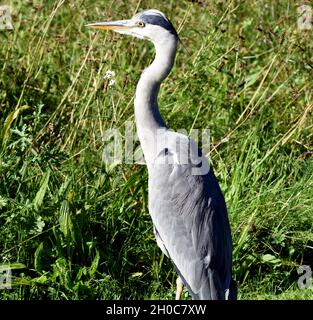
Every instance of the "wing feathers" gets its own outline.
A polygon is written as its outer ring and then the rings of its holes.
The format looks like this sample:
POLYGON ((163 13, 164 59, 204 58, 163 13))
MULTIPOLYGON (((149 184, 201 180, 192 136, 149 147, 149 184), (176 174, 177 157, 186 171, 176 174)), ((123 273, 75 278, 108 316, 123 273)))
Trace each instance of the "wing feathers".
MULTIPOLYGON (((190 140, 186 137, 181 135, 188 146, 181 147, 181 152, 192 152, 188 155, 189 163, 172 163, 168 159, 164 159, 160 162, 160 157, 173 157, 176 151, 177 141, 177 134, 168 132, 173 138, 167 137, 168 145, 164 146, 168 151, 159 153, 155 163, 149 166, 149 210, 158 235, 165 247, 183 281, 195 299, 220 299, 225 298, 225 290, 229 288, 231 276, 231 244, 230 231, 225 202, 212 169, 202 175, 193 175, 193 169, 199 167, 194 161, 196 157, 194 145, 190 146, 190 140)), ((209 168, 206 158, 202 158, 201 162, 202 168, 209 168)), ((182 156, 176 155, 177 160, 182 156)))

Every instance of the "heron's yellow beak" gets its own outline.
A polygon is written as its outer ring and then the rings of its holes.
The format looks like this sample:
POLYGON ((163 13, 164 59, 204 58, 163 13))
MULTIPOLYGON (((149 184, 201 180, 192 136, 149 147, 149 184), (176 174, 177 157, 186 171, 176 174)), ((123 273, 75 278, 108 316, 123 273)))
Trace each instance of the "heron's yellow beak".
POLYGON ((98 22, 85 25, 88 27, 99 29, 109 30, 118 31, 126 31, 135 26, 133 24, 131 21, 132 20, 118 20, 120 21, 104 22, 98 22))

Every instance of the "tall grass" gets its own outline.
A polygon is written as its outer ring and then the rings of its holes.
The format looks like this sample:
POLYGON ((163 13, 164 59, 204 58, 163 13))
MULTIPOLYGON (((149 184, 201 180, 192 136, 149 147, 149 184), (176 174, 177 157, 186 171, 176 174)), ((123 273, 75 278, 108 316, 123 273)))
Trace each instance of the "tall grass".
POLYGON ((105 32, 92 32, 83 26, 87 23, 100 20, 128 18, 139 9, 158 8, 167 14, 177 28, 188 53, 180 46, 174 69, 162 86, 159 99, 161 112, 166 122, 175 130, 201 128, 210 129, 211 139, 210 159, 225 194, 231 222, 234 246, 233 259, 234 276, 239 286, 239 299, 298 299, 313 298, 312 290, 297 290, 297 266, 305 264, 313 266, 312 203, 313 190, 312 49, 313 30, 298 30, 296 6, 293 1, 171 1, 161 2, 152 0, 134 1, 36 1, 9 1, 13 11, 14 31, 0 30, 0 242, 0 262, 13 265, 13 290, 0 290, 0 298, 8 299, 173 299, 175 289, 175 274, 171 263, 156 246, 147 207, 147 172, 145 166, 126 164, 107 165, 101 160, 104 146, 103 136, 107 129, 116 128, 123 130, 127 121, 134 121, 133 100, 136 83, 143 68, 152 61, 154 50, 149 43, 105 32), (104 76, 108 70, 115 70, 115 85, 111 86, 104 76))

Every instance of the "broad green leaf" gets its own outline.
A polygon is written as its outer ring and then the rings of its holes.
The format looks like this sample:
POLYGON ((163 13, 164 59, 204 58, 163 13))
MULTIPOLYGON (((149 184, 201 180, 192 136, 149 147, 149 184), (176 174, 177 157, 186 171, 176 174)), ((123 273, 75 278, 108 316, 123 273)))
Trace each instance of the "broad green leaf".
POLYGON ((261 256, 261 261, 264 263, 276 264, 280 264, 281 262, 281 260, 270 254, 265 254, 261 256))
POLYGON ((41 272, 42 271, 41 260, 43 249, 43 242, 41 242, 37 248, 34 255, 34 265, 35 269, 37 272, 41 272))
POLYGON ((51 172, 49 168, 45 173, 41 181, 40 187, 35 197, 33 202, 35 210, 37 210, 38 211, 41 206, 48 187, 49 180, 51 172))
POLYGON ((72 229, 73 226, 72 223, 69 210, 69 204, 67 200, 64 200, 61 205, 60 212, 59 221, 60 225, 60 229, 66 238, 67 237, 72 229))
POLYGON ((29 109, 30 107, 26 105, 24 105, 16 110, 12 111, 7 117, 4 123, 4 125, 1 133, 2 143, 1 142, 2 148, 4 148, 9 138, 10 133, 10 129, 13 122, 19 115, 22 111, 29 109))
POLYGON ((91 266, 89 271, 91 278, 94 275, 97 270, 99 264, 100 256, 99 252, 100 251, 96 250, 96 254, 94 258, 91 266))

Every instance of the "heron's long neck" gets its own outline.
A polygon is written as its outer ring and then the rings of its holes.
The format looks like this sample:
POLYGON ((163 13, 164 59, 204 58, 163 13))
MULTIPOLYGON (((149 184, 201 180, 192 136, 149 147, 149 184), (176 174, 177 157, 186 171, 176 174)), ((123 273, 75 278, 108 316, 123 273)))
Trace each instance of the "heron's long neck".
POLYGON ((151 141, 149 141, 149 136, 151 136, 147 131, 154 133, 157 129, 166 128, 166 125, 159 112, 157 98, 161 82, 166 78, 172 68, 175 59, 177 40, 173 38, 159 44, 155 44, 156 54, 154 61, 149 67, 145 69, 141 76, 137 86, 135 100, 135 116, 138 136, 144 153, 146 158, 151 141))

